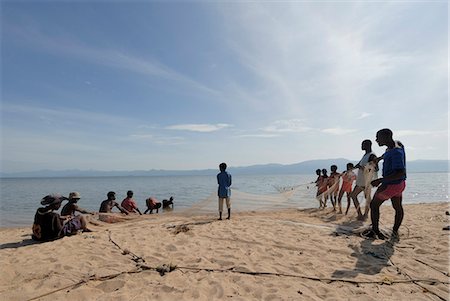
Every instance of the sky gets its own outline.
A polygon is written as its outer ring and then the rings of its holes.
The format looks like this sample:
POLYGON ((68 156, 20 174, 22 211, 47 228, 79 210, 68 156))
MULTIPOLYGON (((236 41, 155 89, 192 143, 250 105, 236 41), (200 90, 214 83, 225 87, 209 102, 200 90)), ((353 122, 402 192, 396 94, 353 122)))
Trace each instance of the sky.
POLYGON ((158 169, 179 170, 217 168, 221 161, 232 167, 271 163, 291 164, 314 159, 343 158, 358 160, 362 157, 361 140, 374 140, 373 150, 380 155, 385 151, 374 142, 377 130, 389 127, 406 147, 407 159, 448 159, 448 1, 260 1, 113 2, 99 1, 1 1, 1 172, 16 172, 46 169, 141 170, 158 169))

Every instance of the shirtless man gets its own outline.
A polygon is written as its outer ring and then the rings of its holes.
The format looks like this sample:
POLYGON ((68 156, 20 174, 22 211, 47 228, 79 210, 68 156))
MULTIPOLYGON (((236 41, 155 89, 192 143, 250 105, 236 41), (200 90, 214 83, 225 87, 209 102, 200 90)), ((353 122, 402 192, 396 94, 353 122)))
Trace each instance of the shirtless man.
POLYGON ((103 201, 101 204, 99 211, 101 213, 109 213, 113 212, 111 211, 113 207, 117 207, 122 213, 129 214, 128 211, 123 208, 116 202, 115 201, 116 197, 115 196, 115 192, 111 191, 107 193, 107 197, 108 199, 103 201))

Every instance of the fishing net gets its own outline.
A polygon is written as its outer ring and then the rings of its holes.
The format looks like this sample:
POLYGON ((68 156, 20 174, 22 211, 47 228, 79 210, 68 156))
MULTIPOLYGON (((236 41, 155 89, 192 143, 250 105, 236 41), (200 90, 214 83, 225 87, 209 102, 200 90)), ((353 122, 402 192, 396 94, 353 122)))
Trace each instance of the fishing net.
MULTIPOLYGON (((303 186, 304 186, 310 183, 291 186, 273 186, 277 192, 268 194, 259 194, 251 193, 232 188, 231 200, 233 209, 241 210, 264 209, 268 209, 283 206, 287 206, 287 201, 292 200, 296 192, 303 186)), ((183 215, 189 215, 213 211, 217 211, 217 192, 213 192, 208 196, 206 198, 195 203, 183 211, 183 215)))

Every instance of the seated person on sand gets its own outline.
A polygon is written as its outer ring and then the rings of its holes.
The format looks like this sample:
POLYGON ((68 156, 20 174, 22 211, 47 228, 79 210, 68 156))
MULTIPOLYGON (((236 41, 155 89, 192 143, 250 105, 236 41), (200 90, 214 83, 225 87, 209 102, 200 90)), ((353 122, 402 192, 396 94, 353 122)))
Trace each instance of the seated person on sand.
POLYGON ((160 207, 161 209, 161 202, 160 202, 154 197, 150 197, 146 199, 147 210, 143 213, 145 214, 149 211, 150 211, 149 214, 152 214, 152 212, 155 208, 157 214, 159 210, 160 207))
POLYGON ((81 213, 88 214, 96 214, 93 212, 91 212, 84 209, 78 206, 77 203, 80 199, 81 197, 79 193, 77 192, 71 192, 69 195, 68 201, 70 201, 65 205, 64 205, 61 211, 61 216, 75 216, 75 212, 77 211, 81 213))
POLYGON ((77 234, 79 230, 87 232, 92 232, 87 227, 86 219, 82 216, 70 217, 62 217, 54 211, 59 209, 61 206, 61 202, 66 198, 58 194, 46 195, 41 201, 41 204, 46 206, 38 208, 36 212, 32 229, 33 233, 32 238, 38 241, 49 241, 61 238, 67 236, 77 234))
POLYGON ((108 199, 103 201, 101 204, 99 211, 101 213, 112 213, 112 209, 113 207, 117 207, 122 213, 129 214, 127 210, 123 208, 116 202, 115 201, 116 197, 115 196, 115 192, 111 191, 107 193, 107 197, 108 199))
POLYGON ((129 190, 128 192, 127 190, 127 197, 122 201, 121 206, 126 210, 131 213, 139 213, 141 216, 142 214, 138 208, 136 203, 133 198, 133 191, 129 190))

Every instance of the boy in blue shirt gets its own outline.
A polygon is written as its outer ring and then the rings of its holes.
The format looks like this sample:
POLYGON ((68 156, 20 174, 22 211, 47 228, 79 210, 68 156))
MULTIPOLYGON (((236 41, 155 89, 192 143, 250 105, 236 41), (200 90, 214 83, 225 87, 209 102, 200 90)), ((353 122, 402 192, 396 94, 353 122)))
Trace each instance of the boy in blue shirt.
POLYGON ((402 193, 405 189, 406 171, 406 159, 404 147, 402 144, 396 143, 393 139, 393 132, 389 129, 382 129, 377 132, 376 137, 377 143, 381 146, 385 145, 387 148, 383 156, 377 159, 379 160, 383 159, 383 166, 382 177, 371 182, 372 186, 378 187, 371 203, 371 210, 372 230, 366 235, 375 239, 376 235, 380 239, 385 239, 385 236, 379 231, 379 208, 385 200, 390 199, 395 210, 395 220, 392 233, 393 237, 398 237, 398 231, 403 219, 404 214, 402 204, 402 193))
POLYGON ((217 176, 218 188, 219 213, 219 220, 222 220, 223 202, 226 201, 226 203, 228 210, 228 215, 227 219, 230 219, 231 211, 231 200, 230 202, 231 191, 230 187, 232 183, 232 179, 231 175, 227 172, 226 171, 227 166, 226 163, 221 163, 219 166, 220 172, 217 176))

